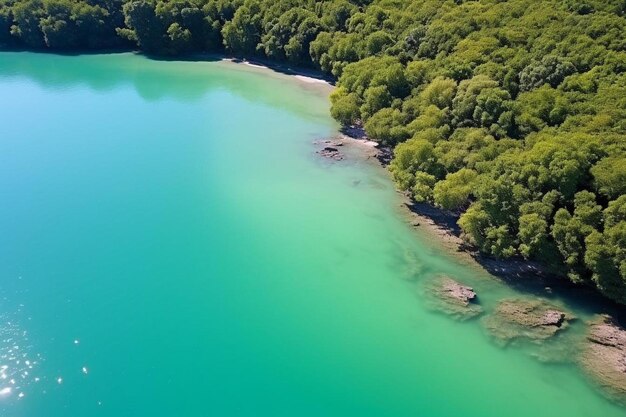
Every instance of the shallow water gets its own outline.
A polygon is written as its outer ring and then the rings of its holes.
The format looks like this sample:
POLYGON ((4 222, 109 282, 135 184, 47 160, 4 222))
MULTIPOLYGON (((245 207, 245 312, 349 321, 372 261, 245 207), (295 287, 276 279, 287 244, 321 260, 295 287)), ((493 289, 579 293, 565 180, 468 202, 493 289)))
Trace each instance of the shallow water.
MULTIPOLYGON (((354 156, 335 164, 317 158, 312 141, 334 133, 325 92, 282 75, 225 62, 160 62, 129 54, 70 57, 24 53, 1 53, 0 58, 0 363, 0 415, 9 417, 124 416, 342 416, 569 416, 609 417, 626 415, 600 395, 574 365, 538 362, 531 347, 502 348, 488 338, 479 320, 460 323, 428 309, 421 286, 442 272, 476 287, 487 311, 502 297, 515 296, 512 290, 472 268, 459 264, 426 238, 409 229, 397 210, 399 200, 383 170, 354 156)), ((570 337, 581 333, 575 325, 570 337)))

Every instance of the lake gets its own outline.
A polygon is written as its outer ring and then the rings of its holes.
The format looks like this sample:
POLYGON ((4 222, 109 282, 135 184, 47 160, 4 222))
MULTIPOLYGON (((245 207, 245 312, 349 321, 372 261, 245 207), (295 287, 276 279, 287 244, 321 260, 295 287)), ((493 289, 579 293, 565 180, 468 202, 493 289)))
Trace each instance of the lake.
MULTIPOLYGON (((626 411, 608 402, 574 364, 539 361, 536 346, 502 347, 491 339, 479 320, 460 322, 431 310, 424 297, 423 284, 444 273, 475 287, 486 311, 504 297, 524 297, 476 268, 461 264, 437 244, 408 226, 399 208, 400 199, 385 171, 349 150, 345 161, 331 162, 316 155, 314 141, 334 135, 338 126, 329 118, 328 90, 278 73, 229 62, 154 61, 135 54, 64 56, 17 52, 0 53, 0 378, 0 415, 7 417, 239 416, 358 417, 530 416, 607 417, 626 415, 626 411)), ((589 312, 574 310, 583 320, 589 312)), ((575 325, 568 332, 582 334, 575 325)))

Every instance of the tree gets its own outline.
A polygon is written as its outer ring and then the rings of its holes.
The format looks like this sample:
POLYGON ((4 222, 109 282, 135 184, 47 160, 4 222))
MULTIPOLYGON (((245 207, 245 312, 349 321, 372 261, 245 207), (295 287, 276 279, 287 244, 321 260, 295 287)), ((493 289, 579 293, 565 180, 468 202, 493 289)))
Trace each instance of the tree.
POLYGON ((474 188, 474 184, 478 175, 474 170, 464 168, 456 172, 446 175, 445 180, 438 182, 434 187, 433 196, 436 204, 448 210, 456 210, 467 204, 469 196, 474 188))
POLYGON ((19 2, 12 6, 12 11, 14 23, 11 27, 11 34, 16 37, 28 47, 37 48, 42 48, 45 44, 43 33, 39 25, 39 21, 45 14, 42 0, 28 0, 30 1, 19 2))
POLYGON ((602 293, 616 301, 622 303, 626 303, 626 222, 622 221, 605 230, 603 233, 594 230, 586 239, 585 242, 587 249, 585 255, 585 264, 592 272, 592 279, 602 293))
POLYGON ((239 55, 243 54, 254 55, 257 46, 261 40, 261 11, 258 3, 251 1, 247 1, 244 5, 237 9, 232 20, 226 23, 222 30, 222 34, 224 41, 224 45, 228 51, 239 55))
POLYGON ((441 109, 443 109, 451 106, 454 97, 456 92, 456 83, 454 80, 442 77, 437 77, 432 80, 420 94, 420 98, 423 106, 433 105, 441 109))
POLYGON ((164 48, 164 36, 166 28, 156 15, 155 4, 146 0, 133 0, 124 4, 123 8, 125 19, 125 23, 128 28, 120 30, 120 34, 131 40, 135 41, 146 51, 150 53, 159 53, 164 48))
POLYGON ((569 75, 573 74, 576 70, 573 64, 567 60, 553 55, 546 55, 539 61, 535 60, 528 65, 521 71, 519 76, 520 82, 520 90, 527 91, 540 87, 545 84, 549 84, 552 87, 556 87, 569 75))
POLYGON ((369 137, 386 145, 393 145, 403 141, 409 137, 409 132, 403 125, 403 115, 399 110, 390 108, 383 108, 375 113, 366 121, 364 126, 366 132, 369 137))
POLYGON ((570 103, 563 93, 545 85, 542 87, 533 91, 520 94, 514 106, 515 122, 522 134, 526 134, 540 130, 547 126, 556 126, 564 122, 567 115, 570 111, 570 103))
POLYGON ((552 235, 556 243, 558 249, 562 255, 569 270, 568 275, 573 282, 581 282, 585 281, 585 277, 583 260, 585 255, 585 241, 592 233, 596 232, 601 220, 601 206, 597 205, 595 201, 595 196, 591 193, 586 191, 582 191, 576 194, 574 214, 571 214, 564 208, 559 209, 554 216, 554 224, 552 227, 552 235))
POLYGON ((359 101, 358 96, 354 93, 348 93, 345 88, 340 87, 333 92, 330 97, 332 106, 331 107, 331 114, 335 119, 339 121, 344 125, 349 126, 356 122, 360 118, 359 101))
POLYGON ((592 167, 590 171, 594 179, 595 187, 598 191, 600 193, 608 198, 615 198, 620 196, 626 194, 626 157, 608 157, 601 160, 592 167))
POLYGON ((519 221, 519 228, 518 235, 520 243, 519 248, 519 253, 527 259, 540 255, 548 244, 549 230, 549 224, 543 217, 536 213, 531 213, 520 216, 519 221))
POLYGON ((363 95, 364 101, 360 109, 361 117, 365 120, 378 111, 391 105, 392 101, 392 97, 385 85, 378 85, 366 89, 363 95))
MULTIPOLYGON (((488 100, 487 94, 489 94, 488 90, 496 90, 491 92, 492 97, 500 95, 504 100, 508 100, 506 91, 498 90, 498 83, 483 75, 478 75, 468 80, 463 80, 459 85, 458 90, 452 102, 452 124, 460 127, 481 125, 475 123, 476 119, 481 119, 484 109, 476 109, 479 95, 483 94, 482 101, 484 105, 488 100)), ((497 120, 499 114, 485 116, 486 122, 490 118, 497 120)))

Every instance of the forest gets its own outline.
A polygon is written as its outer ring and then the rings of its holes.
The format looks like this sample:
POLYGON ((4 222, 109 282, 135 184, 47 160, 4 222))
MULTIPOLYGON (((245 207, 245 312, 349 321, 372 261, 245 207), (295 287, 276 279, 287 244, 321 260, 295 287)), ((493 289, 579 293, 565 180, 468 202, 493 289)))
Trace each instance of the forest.
POLYGON ((0 0, 0 47, 63 51, 76 50, 138 49, 153 56, 171 56, 205 52, 224 53, 236 57, 259 58, 317 69, 337 79, 337 87, 331 96, 331 115, 343 125, 362 125, 370 138, 395 149, 390 169, 397 185, 416 201, 429 203, 458 214, 464 240, 484 253, 498 258, 519 257, 535 260, 577 284, 593 286, 610 299, 626 305, 626 2, 622 0, 324 0, 0 0))

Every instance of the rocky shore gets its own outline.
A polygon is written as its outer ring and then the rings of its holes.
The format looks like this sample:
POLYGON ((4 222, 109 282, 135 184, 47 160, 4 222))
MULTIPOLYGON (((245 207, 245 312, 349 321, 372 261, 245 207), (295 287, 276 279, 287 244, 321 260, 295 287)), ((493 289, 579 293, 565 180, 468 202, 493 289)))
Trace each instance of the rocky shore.
POLYGON ((543 300, 506 299, 501 301, 490 315, 485 318, 484 325, 493 337, 503 344, 522 338, 537 342, 553 337, 558 332, 565 330, 575 318, 572 314, 543 300))
POLYGON ((471 287, 464 285, 453 279, 447 276, 440 276, 427 283, 426 292, 429 307, 434 310, 442 312, 459 320, 466 320, 480 315, 483 311, 482 307, 478 304, 477 294, 471 287))
POLYGON ((612 318, 606 315, 601 315, 589 323, 589 327, 580 358, 580 362, 584 370, 602 386, 609 396, 626 405, 626 330, 622 327, 612 318))
MULTIPOLYGON (((578 319, 565 308, 548 301, 556 291, 565 298, 574 291, 573 285, 552 275, 539 264, 521 259, 494 259, 480 254, 464 242, 457 224, 458 215, 427 204, 419 204, 402 195, 400 207, 409 224, 435 239, 447 251, 453 253, 464 263, 490 273, 523 293, 532 294, 536 299, 503 299, 490 311, 484 309, 478 301, 478 296, 474 289, 448 276, 438 276, 424 284, 422 293, 429 308, 461 321, 483 316, 480 322, 495 342, 503 346, 520 343, 529 343, 536 348, 530 353, 539 360, 554 363, 577 361, 586 372, 612 400, 626 405, 626 329, 606 314, 589 323, 578 322, 577 326, 587 326, 587 335, 583 338, 579 330, 573 333, 567 329, 578 319)), ((370 140, 360 125, 342 129, 341 134, 332 138, 315 142, 320 156, 335 161, 342 161, 346 155, 341 151, 343 146, 357 146, 366 159, 375 159, 383 166, 387 166, 393 155, 391 149, 385 148, 370 140)), ((596 311, 605 311, 606 300, 598 301, 598 295, 589 290, 587 296, 596 311)), ((575 291, 579 300, 583 290, 577 287, 575 291)))
POLYGON ((312 143, 318 148, 315 153, 322 157, 336 161, 340 161, 345 159, 345 153, 340 150, 344 145, 354 148, 358 148, 360 156, 368 160, 373 159, 380 160, 380 155, 386 152, 379 147, 377 142, 369 140, 363 131, 355 128, 350 135, 343 133, 344 130, 339 134, 330 138, 316 140, 312 143))
POLYGON ((320 140, 313 143, 316 145, 321 146, 321 149, 317 150, 316 153, 321 156, 325 158, 337 161, 343 160, 346 156, 338 149, 343 146, 343 142, 336 140, 320 140))

